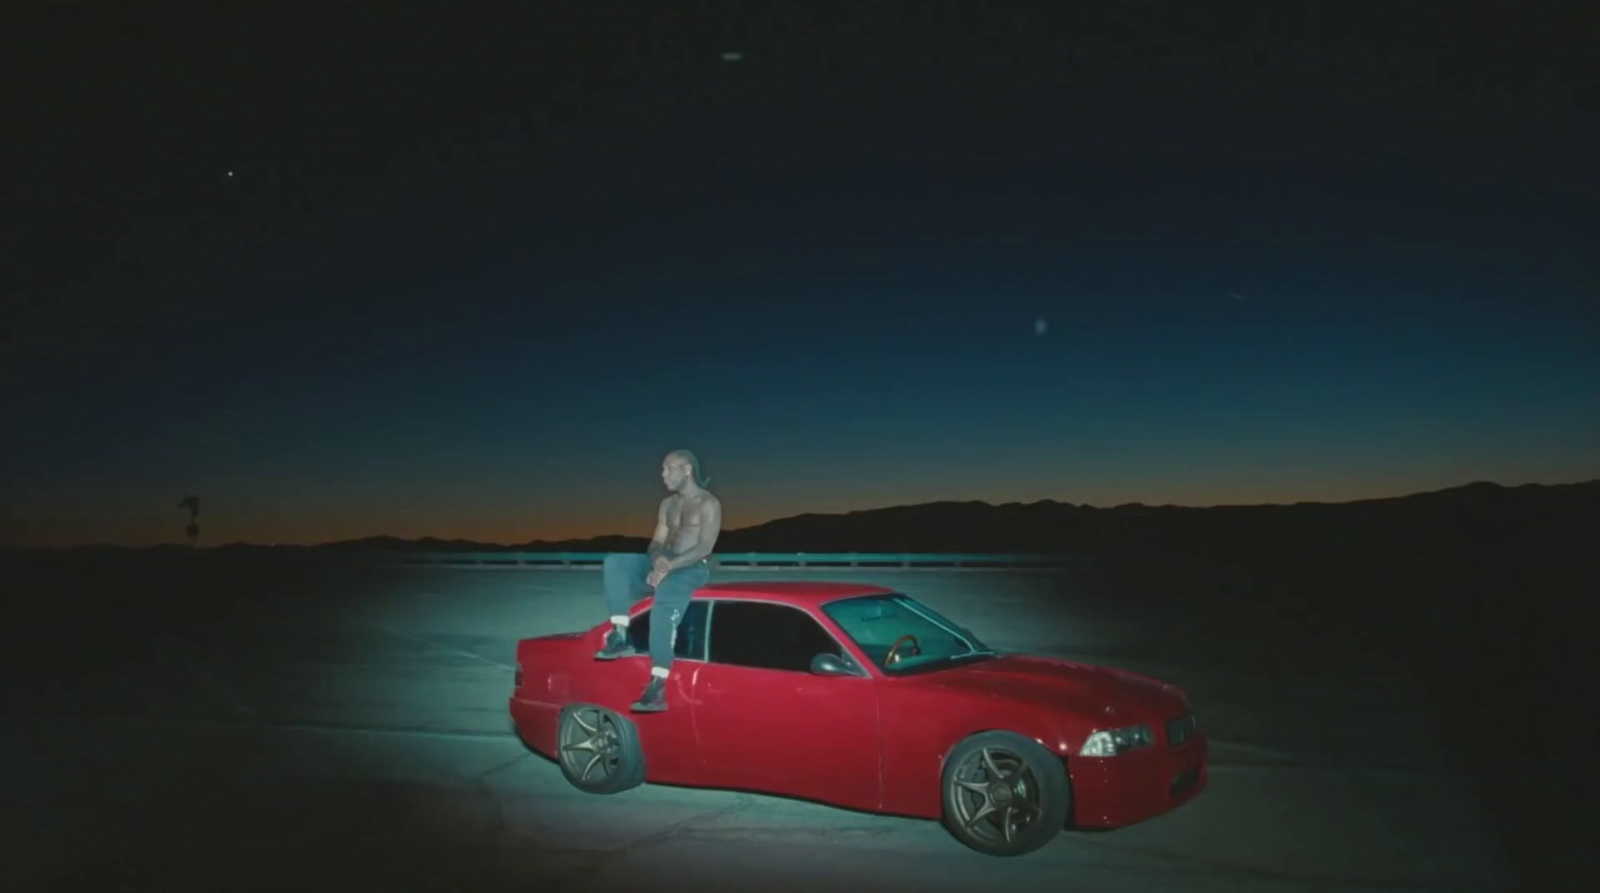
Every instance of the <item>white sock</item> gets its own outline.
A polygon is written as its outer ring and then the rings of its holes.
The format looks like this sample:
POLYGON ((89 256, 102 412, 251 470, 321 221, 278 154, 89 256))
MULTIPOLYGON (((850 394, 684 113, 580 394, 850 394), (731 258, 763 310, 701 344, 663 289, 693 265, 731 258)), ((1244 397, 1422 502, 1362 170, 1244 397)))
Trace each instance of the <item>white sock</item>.
POLYGON ((668 677, 670 669, 661 667, 652 667, 652 675, 664 679, 668 677))
POLYGON ((615 615, 610 618, 614 626, 625 631, 629 625, 629 617, 626 615, 615 615))

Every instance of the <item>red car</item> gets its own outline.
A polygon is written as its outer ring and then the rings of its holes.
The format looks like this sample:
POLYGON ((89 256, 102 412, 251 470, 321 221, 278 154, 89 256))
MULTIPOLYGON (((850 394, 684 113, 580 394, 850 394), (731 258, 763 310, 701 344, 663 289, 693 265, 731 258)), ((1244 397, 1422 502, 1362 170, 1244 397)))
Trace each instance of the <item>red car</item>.
POLYGON ((1014 856, 1041 847, 1065 827, 1117 827, 1157 816, 1194 798, 1207 784, 1207 742, 1181 689, 1147 676, 1060 659, 997 653, 967 630, 899 591, 873 586, 826 582, 714 583, 695 592, 678 631, 665 712, 636 714, 628 708, 648 678, 649 598, 634 606, 629 635, 639 657, 596 661, 609 619, 589 630, 520 640, 510 714, 527 746, 556 761, 570 782, 584 791, 611 795, 645 782, 741 790, 810 799, 858 810, 942 820, 958 840, 983 853, 1014 856))

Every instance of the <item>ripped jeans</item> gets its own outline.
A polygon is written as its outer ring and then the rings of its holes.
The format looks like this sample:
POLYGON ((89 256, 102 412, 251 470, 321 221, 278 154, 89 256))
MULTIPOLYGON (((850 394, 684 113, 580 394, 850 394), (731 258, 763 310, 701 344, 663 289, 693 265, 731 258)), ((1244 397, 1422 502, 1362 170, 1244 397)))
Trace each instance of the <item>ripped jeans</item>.
MULTIPOLYGON (((710 568, 707 562, 702 562, 672 571, 654 589, 655 598, 650 615, 650 655, 653 668, 666 669, 671 667, 677 629, 694 591, 709 582, 710 568)), ((646 580, 651 570, 652 560, 647 554, 608 554, 603 563, 603 583, 607 607, 612 618, 625 617, 633 604, 650 594, 651 590, 646 580)))

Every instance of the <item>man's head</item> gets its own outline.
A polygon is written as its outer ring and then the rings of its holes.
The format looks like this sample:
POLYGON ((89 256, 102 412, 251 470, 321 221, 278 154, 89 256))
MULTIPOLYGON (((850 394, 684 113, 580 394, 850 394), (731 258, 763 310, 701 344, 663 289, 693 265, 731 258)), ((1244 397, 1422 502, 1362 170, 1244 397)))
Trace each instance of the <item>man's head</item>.
POLYGON ((678 492, 692 485, 696 487, 704 487, 710 480, 702 474, 698 458, 690 450, 680 449, 668 453, 663 460, 662 481, 669 491, 678 492))

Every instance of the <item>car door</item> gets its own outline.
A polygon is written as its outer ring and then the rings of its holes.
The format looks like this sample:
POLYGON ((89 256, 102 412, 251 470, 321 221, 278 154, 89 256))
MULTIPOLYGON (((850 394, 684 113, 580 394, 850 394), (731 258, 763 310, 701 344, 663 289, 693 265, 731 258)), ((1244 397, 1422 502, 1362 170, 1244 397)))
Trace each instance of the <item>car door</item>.
MULTIPOLYGON (((673 639, 674 662, 667 690, 669 709, 665 712, 643 716, 628 714, 639 727, 641 744, 652 781, 671 783, 692 782, 699 770, 699 752, 688 707, 695 675, 704 663, 707 604, 696 598, 686 608, 673 639)), ((620 711, 637 698, 649 676, 650 625, 653 606, 633 616, 627 636, 637 655, 612 662, 595 662, 594 672, 611 674, 618 688, 613 700, 620 711)))
POLYGON ((694 682, 694 727, 708 784, 803 797, 860 809, 876 809, 880 794, 880 742, 876 684, 820 623, 801 607, 752 600, 714 599, 708 617, 709 653, 694 682), (833 654, 853 672, 849 675, 825 675, 811 672, 812 659, 819 653, 833 654))

